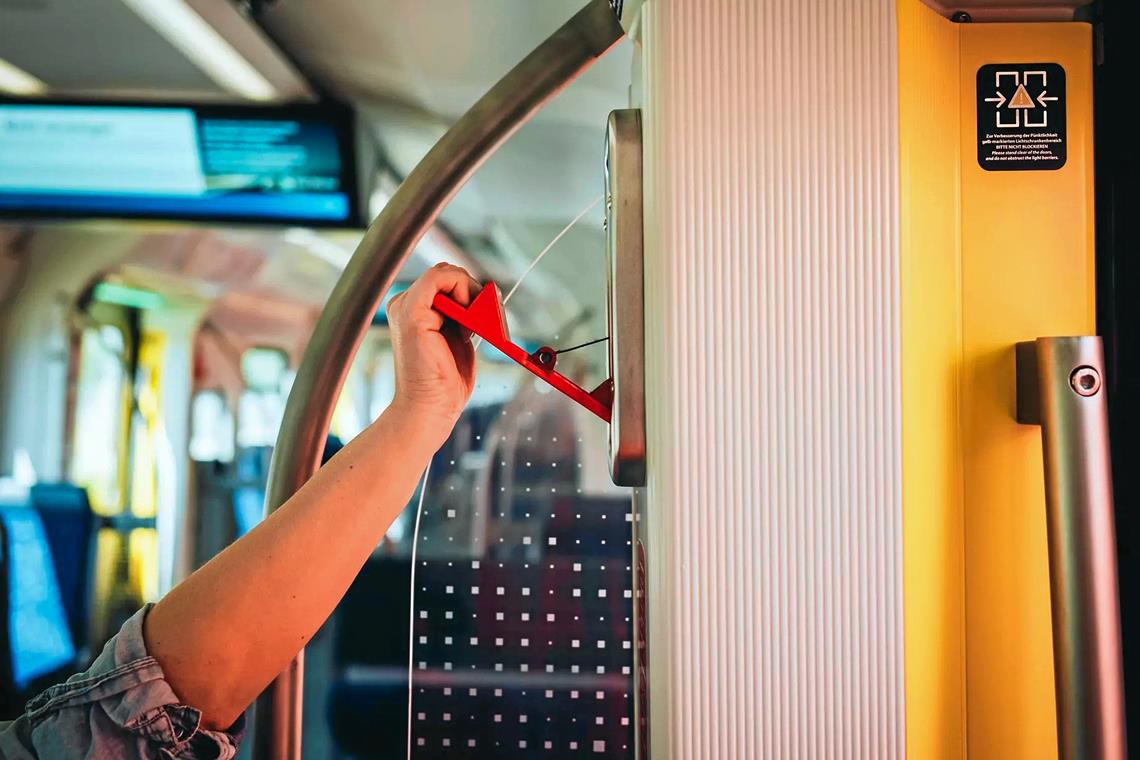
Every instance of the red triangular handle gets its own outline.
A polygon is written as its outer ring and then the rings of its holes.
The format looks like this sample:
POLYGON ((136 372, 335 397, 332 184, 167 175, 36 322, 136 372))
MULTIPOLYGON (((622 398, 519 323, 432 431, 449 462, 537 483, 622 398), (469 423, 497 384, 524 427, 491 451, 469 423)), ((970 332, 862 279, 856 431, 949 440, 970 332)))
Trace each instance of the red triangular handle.
POLYGON ((479 336, 520 365, 605 421, 610 422, 613 398, 613 379, 604 382, 591 392, 588 392, 560 373, 537 362, 521 347, 511 342, 498 288, 494 283, 488 283, 466 308, 446 294, 438 293, 433 300, 434 309, 479 336))

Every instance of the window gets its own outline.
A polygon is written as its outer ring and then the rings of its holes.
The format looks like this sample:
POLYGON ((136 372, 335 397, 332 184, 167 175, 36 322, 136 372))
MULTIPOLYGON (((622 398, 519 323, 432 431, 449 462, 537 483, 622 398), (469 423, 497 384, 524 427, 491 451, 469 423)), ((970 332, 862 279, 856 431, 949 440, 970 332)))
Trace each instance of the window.
POLYGON ((86 489, 93 508, 103 514, 113 514, 122 510, 125 472, 124 451, 125 443, 124 428, 126 395, 130 391, 125 368, 126 342, 122 331, 115 326, 105 324, 88 326, 81 333, 69 478, 86 489))

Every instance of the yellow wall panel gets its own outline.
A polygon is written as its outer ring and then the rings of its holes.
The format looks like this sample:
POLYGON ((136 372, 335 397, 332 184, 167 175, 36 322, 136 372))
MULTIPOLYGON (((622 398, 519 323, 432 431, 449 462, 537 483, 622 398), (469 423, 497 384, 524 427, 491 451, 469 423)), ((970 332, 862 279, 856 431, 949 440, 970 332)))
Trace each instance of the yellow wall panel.
POLYGON ((898 0, 899 61, 904 559, 904 579, 908 756, 924 758, 1033 759, 1057 757, 1049 590, 1040 431, 1014 422, 1014 343, 1044 335, 1092 334, 1095 330, 1092 169, 1091 32, 1084 24, 951 24, 917 0, 898 0), (982 65, 997 63, 1058 63, 1067 71, 1068 161, 1057 171, 984 171, 976 161, 976 75, 982 65))
POLYGON ((960 323, 959 104, 959 27, 916 0, 902 0, 898 3, 900 156, 900 286, 901 306, 903 507, 907 754, 911 758, 963 757, 965 747, 965 651, 960 440, 958 435, 960 323))
POLYGON ((962 397, 961 426, 963 456, 968 733, 970 758, 1037 759, 1057 756, 1049 586, 1040 429, 1016 424, 1013 417, 1015 398, 1014 343, 1040 336, 1095 333, 1092 176, 1091 30, 1086 24, 970 24, 961 26, 962 397), (976 73, 984 63, 1055 62, 1065 68, 1067 85, 1068 161, 1056 171, 985 171, 976 163, 976 73))

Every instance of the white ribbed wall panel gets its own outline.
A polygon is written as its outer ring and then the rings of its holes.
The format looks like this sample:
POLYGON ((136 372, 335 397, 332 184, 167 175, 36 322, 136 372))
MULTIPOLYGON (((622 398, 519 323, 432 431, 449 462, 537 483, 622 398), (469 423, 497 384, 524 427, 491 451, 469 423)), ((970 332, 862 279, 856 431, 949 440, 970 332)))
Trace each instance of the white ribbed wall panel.
POLYGON ((642 11, 646 185, 647 391, 650 463, 644 531, 647 535, 651 753, 653 758, 893 758, 905 755, 902 616, 896 49, 895 10, 892 0, 648 0, 642 11))

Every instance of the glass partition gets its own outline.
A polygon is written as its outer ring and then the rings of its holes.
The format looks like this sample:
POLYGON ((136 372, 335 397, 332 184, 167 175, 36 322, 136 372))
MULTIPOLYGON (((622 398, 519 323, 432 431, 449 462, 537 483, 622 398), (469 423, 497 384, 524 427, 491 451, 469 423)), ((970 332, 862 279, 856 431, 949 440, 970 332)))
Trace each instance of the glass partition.
MULTIPOLYGON (((378 548, 338 610, 323 645, 317 641, 308 657, 329 667, 324 704, 306 704, 306 747, 314 747, 324 729, 338 752, 347 757, 402 757, 407 739, 409 627, 412 623, 412 757, 520 758, 525 757, 632 757, 631 492, 611 486, 608 475, 605 424, 514 365, 493 361, 494 352, 482 351, 476 391, 452 437, 431 462, 417 540, 414 608, 409 621, 409 565, 418 494, 378 548), (328 719, 327 726, 313 726, 312 709, 328 719)), ((584 357, 559 364, 588 386, 593 379, 584 357)), ((321 676, 310 661, 306 678, 321 676)))

